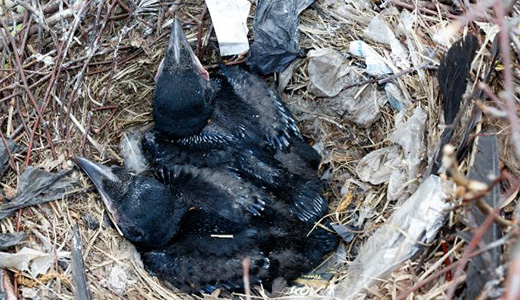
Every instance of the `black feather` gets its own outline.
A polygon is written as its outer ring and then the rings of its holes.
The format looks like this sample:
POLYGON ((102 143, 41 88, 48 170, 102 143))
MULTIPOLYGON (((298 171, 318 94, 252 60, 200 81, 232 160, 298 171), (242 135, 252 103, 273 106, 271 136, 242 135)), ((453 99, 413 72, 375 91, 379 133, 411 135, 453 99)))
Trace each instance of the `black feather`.
MULTIPOLYGON (((493 135, 487 136, 479 136, 476 140, 476 150, 474 156, 473 164, 470 168, 468 179, 476 180, 487 184, 491 184, 494 178, 499 177, 499 150, 497 137, 493 135)), ((497 271, 500 261, 501 247, 496 247, 476 257, 472 258, 468 266, 466 285, 466 299, 477 299, 487 282, 497 277, 497 271)), ((483 223, 487 216, 478 209, 474 203, 470 208, 469 221, 469 227, 479 228, 483 223)), ((494 242, 500 238, 500 233, 498 225, 494 223, 483 236, 481 245, 488 245, 494 242)), ((496 208, 499 203, 499 188, 496 184, 484 199, 490 207, 496 208)))
POLYGON ((478 44, 477 38, 473 35, 468 35, 454 44, 453 44, 445 56, 441 61, 438 70, 437 76, 440 91, 444 99, 444 116, 446 124, 452 124, 459 110, 462 98, 467 86, 467 75, 476 52, 478 44))
POLYGON ((463 95, 467 86, 468 73, 478 45, 478 39, 473 35, 467 35, 466 37, 454 43, 440 63, 438 70, 437 77, 439 85, 440 93, 444 99, 444 121, 446 125, 450 125, 445 128, 441 136, 440 142, 429 169, 425 174, 425 178, 430 174, 436 174, 441 166, 442 150, 444 146, 450 142, 455 131, 455 126, 454 121, 459 112, 463 95))

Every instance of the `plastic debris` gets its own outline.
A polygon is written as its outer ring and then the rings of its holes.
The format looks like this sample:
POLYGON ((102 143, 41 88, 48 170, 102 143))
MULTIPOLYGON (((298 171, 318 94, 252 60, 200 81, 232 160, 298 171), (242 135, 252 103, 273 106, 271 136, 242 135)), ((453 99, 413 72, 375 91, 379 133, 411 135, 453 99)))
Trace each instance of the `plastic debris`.
POLYGON ((402 69, 410 68, 410 63, 408 60, 408 53, 406 50, 389 27, 386 22, 376 17, 370 23, 367 27, 364 32, 364 36, 376 42, 388 45, 390 46, 392 51, 391 55, 392 59, 397 66, 402 69))
POLYGON ((309 51, 307 55, 309 59, 308 69, 310 82, 310 89, 316 96, 323 97, 332 97, 337 96, 348 82, 348 78, 346 76, 350 70, 347 59, 339 52, 333 49, 327 48, 309 51))
POLYGON ((245 0, 206 0, 206 4, 210 13, 213 26, 214 26, 219 45, 220 54, 223 56, 227 56, 246 53, 249 49, 249 44, 247 36, 248 31, 247 24, 247 20, 251 5, 249 1, 245 0))
POLYGON ((385 85, 384 89, 389 102, 391 107, 397 110, 397 111, 401 111, 411 105, 411 101, 404 96, 401 90, 398 85, 392 82, 389 82, 385 85))
POLYGON ((257 0, 255 19, 253 29, 254 41, 252 45, 247 59, 247 63, 254 72, 259 72, 265 74, 283 71, 296 57, 300 55, 298 26, 299 26, 299 14, 307 7, 315 1, 313 0, 288 0, 284 1, 270 0, 257 0))
POLYGON ((17 233, 4 234, 0 234, 0 250, 3 250, 8 248, 19 244, 24 241, 27 237, 27 235, 23 232, 15 232, 17 233))
POLYGON ((82 252, 83 248, 81 236, 77 224, 74 227, 74 234, 72 248, 72 279, 74 288, 75 300, 92 300, 92 295, 90 291, 86 276, 83 258, 82 252))
POLYGON ((387 65, 384 58, 379 54, 370 46, 361 40, 351 41, 349 48, 349 53, 357 57, 365 58, 366 67, 365 71, 369 74, 373 76, 380 76, 394 73, 391 68, 387 65))
POLYGON ((448 197, 447 188, 454 187, 451 183, 442 181, 439 177, 432 175, 423 182, 415 193, 408 199, 393 214, 365 243, 359 252, 358 256, 349 267, 346 278, 337 284, 334 290, 335 296, 341 299, 357 299, 370 285, 383 279, 388 273, 402 265, 402 263, 414 256, 420 249, 421 245, 429 243, 434 239, 439 229, 443 224, 452 203, 446 201, 448 197))
MULTIPOLYGON (((393 142, 400 145, 403 150, 403 158, 401 170, 406 175, 400 177, 405 180, 399 182, 395 182, 395 185, 389 185, 388 199, 392 200, 397 199, 403 195, 401 190, 390 190, 390 187, 404 187, 406 182, 413 179, 418 175, 421 164, 425 155, 424 134, 426 127, 426 123, 427 115, 423 108, 418 107, 413 111, 413 115, 405 122, 396 127, 396 130, 391 134, 390 139, 393 142)), ((405 197, 409 195, 406 193, 405 197)))
POLYGON ((19 147, 11 140, 13 139, 0 139, 0 178, 6 170, 9 159, 9 151, 11 154, 16 152, 19 147))
MULTIPOLYGON (((12 253, 0 252, 0 268, 10 268, 22 271, 28 271, 31 275, 35 277, 41 274, 45 274, 51 267, 54 263, 55 257, 55 253, 46 253, 25 247, 16 253, 12 253)), ((59 260, 60 259, 71 257, 69 252, 57 252, 56 254, 59 260)))
MULTIPOLYGON (((343 117, 363 128, 367 128, 380 118, 380 107, 386 104, 387 100, 383 92, 379 91, 376 84, 368 84, 364 86, 358 86, 347 89, 343 91, 337 96, 333 98, 330 98, 330 101, 340 103, 343 117)), ((350 72, 354 78, 358 76, 356 72, 350 72)))
POLYGON ((19 189, 19 193, 12 201, 5 203, 0 206, 0 220, 5 218, 18 209, 38 204, 42 204, 51 201, 63 198, 67 193, 72 191, 77 186, 77 178, 66 176, 71 171, 62 171, 58 173, 51 173, 38 168, 26 167, 20 179, 19 189))
POLYGON ((406 197, 414 191, 414 187, 406 184, 410 180, 414 179, 417 175, 424 156, 424 136, 427 114, 422 108, 418 107, 413 111, 413 115, 408 120, 397 125, 395 131, 390 135, 390 140, 398 145, 391 146, 373 151, 361 159, 356 169, 359 178, 364 181, 373 184, 380 184, 385 182, 389 182, 387 193, 387 198, 390 200, 402 199, 406 197))
POLYGON ((302 60, 300 59, 295 59, 286 69, 279 73, 277 90, 281 95, 292 78, 294 69, 301 64, 302 60))
POLYGON ((363 157, 359 162, 356 169, 356 173, 361 180, 376 185, 386 182, 389 180, 392 173, 401 163, 401 157, 399 152, 399 146, 392 146, 390 147, 382 148, 371 152, 363 157))
POLYGON ((353 66, 349 66, 348 61, 341 53, 335 50, 326 48, 328 49, 312 50, 308 52, 309 62, 308 68, 310 83, 309 90, 319 97, 330 97, 323 99, 324 103, 324 109, 329 110, 334 114, 338 114, 362 127, 368 127, 374 123, 380 116, 380 112, 379 107, 385 104, 387 100, 384 94, 378 90, 376 84, 368 84, 359 86, 359 83, 368 80, 363 75, 363 70, 353 66))

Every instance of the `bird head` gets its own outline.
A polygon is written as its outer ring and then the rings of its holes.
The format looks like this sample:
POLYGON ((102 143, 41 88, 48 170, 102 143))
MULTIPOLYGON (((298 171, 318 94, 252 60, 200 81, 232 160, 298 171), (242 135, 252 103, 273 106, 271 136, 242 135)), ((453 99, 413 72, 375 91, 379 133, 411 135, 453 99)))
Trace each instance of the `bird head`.
POLYGON ((162 184, 154 178, 135 175, 120 167, 107 167, 93 162, 81 157, 77 157, 73 160, 88 176, 99 192, 108 211, 113 217, 117 225, 126 239, 139 246, 148 247, 162 246, 171 240, 177 232, 179 224, 189 207, 185 204, 172 193, 168 187, 162 184))
POLYGON ((180 22, 176 19, 172 24, 170 37, 164 58, 159 67, 156 77, 156 89, 154 97, 154 118, 156 130, 176 138, 189 136, 198 133, 206 125, 211 113, 212 84, 208 74, 191 48, 182 30, 180 22))

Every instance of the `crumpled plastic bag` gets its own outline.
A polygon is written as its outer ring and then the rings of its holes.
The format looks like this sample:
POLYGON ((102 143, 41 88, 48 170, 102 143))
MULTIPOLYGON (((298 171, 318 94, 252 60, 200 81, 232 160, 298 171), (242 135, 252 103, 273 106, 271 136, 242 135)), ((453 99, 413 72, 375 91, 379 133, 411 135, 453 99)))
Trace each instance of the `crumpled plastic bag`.
POLYGON ((397 125, 395 130, 390 136, 390 140, 398 145, 383 148, 371 152, 361 159, 356 169, 356 172, 361 180, 373 184, 380 184, 388 181, 387 198, 390 200, 402 199, 414 191, 414 187, 406 184, 409 181, 415 178, 419 172, 421 164, 425 155, 424 144, 424 135, 426 124, 427 114, 420 106, 414 109, 412 116, 407 121, 397 125))
POLYGON ((404 96, 401 90, 397 84, 392 82, 388 82, 387 84, 386 82, 384 89, 389 102, 391 107, 397 110, 397 111, 401 111, 405 109, 411 105, 411 101, 404 96))
POLYGON ((315 1, 313 0, 286 0, 282 1, 272 0, 258 0, 253 28, 254 41, 250 48, 250 51, 247 58, 247 64, 252 71, 266 74, 283 71, 300 53, 298 28, 299 24, 299 14, 307 7, 315 1))
POLYGON ((453 184, 444 181, 433 174, 425 180, 414 194, 404 202, 402 206, 396 209, 392 215, 365 243, 359 252, 359 256, 351 264, 347 272, 347 277, 337 284, 334 289, 334 296, 340 299, 357 299, 362 297, 364 291, 374 283, 384 279, 386 275, 400 266, 418 252, 423 244, 427 244, 432 241, 443 224, 452 204, 448 201, 449 189, 453 188, 453 184))
POLYGON ((389 181, 391 175, 400 164, 401 166, 401 158, 399 146, 395 145, 394 146, 382 148, 371 152, 364 156, 359 162, 356 168, 356 173, 361 180, 376 185, 389 181))
POLYGON ((15 232, 17 233, 0 234, 0 250, 3 250, 21 243, 22 242, 26 239, 27 235, 23 232, 15 232))
POLYGON ((309 51, 307 55, 309 59, 308 70, 310 82, 310 89, 317 97, 333 97, 338 95, 349 81, 350 80, 346 76, 350 71, 348 64, 348 60, 339 52, 330 48, 322 48, 324 49, 313 50, 309 51))
POLYGON ((66 194, 74 189, 77 185, 77 178, 66 176, 71 171, 61 171, 57 173, 51 173, 38 168, 26 167, 21 177, 17 196, 12 200, 0 206, 0 220, 5 218, 18 209, 38 204, 40 204, 63 198, 66 194))
POLYGON ((7 164, 9 160, 9 152, 12 154, 16 152, 19 148, 19 146, 14 143, 12 139, 6 138, 4 144, 4 140, 0 139, 0 178, 6 170, 7 168, 7 164))
POLYGON ((359 86, 358 84, 367 80, 363 75, 364 71, 361 69, 353 66, 349 66, 348 61, 341 53, 333 49, 325 48, 326 49, 313 50, 309 51, 308 56, 309 60, 308 69, 309 77, 310 81, 309 90, 319 97, 329 97, 323 99, 323 108, 330 113, 339 115, 355 123, 361 127, 370 127, 380 116, 380 111, 379 107, 385 104, 387 100, 383 92, 378 90, 376 84, 370 84, 359 86))

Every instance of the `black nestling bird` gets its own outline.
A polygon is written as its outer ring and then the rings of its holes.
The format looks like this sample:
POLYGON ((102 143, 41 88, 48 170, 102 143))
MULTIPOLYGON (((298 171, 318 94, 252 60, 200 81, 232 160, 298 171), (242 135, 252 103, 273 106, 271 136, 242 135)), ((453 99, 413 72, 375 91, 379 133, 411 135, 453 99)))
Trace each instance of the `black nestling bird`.
POLYGON ((317 266, 324 255, 335 249, 338 243, 336 235, 318 227, 308 235, 311 228, 293 216, 282 201, 237 178, 215 175, 211 169, 179 169, 158 171, 155 178, 131 174, 124 168, 103 166, 79 157, 74 160, 89 177, 98 190, 108 210, 113 216, 124 237, 134 244, 141 255, 145 268, 164 282, 187 292, 200 293, 209 293, 218 288, 234 291, 243 291, 242 260, 246 257, 251 259, 250 278, 253 285, 263 284, 269 289, 273 280, 280 277, 290 280, 317 266))
POLYGON ((279 96, 258 77, 248 72, 239 66, 221 66, 211 77, 202 67, 183 33, 180 23, 177 19, 173 24, 167 50, 158 72, 156 91, 154 97, 154 129, 146 134, 142 143, 145 155, 154 168, 189 165, 201 168, 229 169, 244 179, 265 188, 282 200, 292 204, 290 209, 303 221, 313 223, 322 217, 327 209, 327 203, 321 196, 322 187, 317 172, 321 157, 303 138, 291 114, 279 96))

